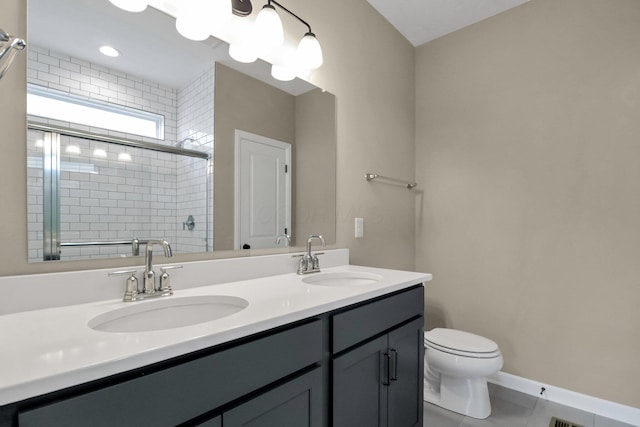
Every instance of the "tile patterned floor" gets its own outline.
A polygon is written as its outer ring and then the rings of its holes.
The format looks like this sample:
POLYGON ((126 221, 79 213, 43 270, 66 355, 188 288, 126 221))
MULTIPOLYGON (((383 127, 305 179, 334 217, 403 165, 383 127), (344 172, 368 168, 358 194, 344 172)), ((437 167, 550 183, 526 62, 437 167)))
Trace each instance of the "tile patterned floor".
POLYGON ((489 389, 492 403, 492 415, 484 420, 479 420, 448 411, 428 403, 424 402, 424 427, 548 427, 552 416, 573 422, 586 427, 634 427, 634 426, 555 403, 494 385, 490 385, 489 389))

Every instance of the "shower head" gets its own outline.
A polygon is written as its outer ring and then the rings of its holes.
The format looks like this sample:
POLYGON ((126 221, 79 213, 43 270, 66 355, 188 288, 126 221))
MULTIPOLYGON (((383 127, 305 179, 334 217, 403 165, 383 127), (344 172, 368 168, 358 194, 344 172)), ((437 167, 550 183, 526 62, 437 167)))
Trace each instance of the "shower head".
POLYGON ((191 137, 187 137, 180 141, 175 144, 175 146, 179 148, 183 148, 186 142, 193 143, 195 142, 195 139, 191 137))
POLYGON ((17 54, 27 46, 24 40, 11 36, 0 28, 0 79, 3 76, 10 66, 17 54))

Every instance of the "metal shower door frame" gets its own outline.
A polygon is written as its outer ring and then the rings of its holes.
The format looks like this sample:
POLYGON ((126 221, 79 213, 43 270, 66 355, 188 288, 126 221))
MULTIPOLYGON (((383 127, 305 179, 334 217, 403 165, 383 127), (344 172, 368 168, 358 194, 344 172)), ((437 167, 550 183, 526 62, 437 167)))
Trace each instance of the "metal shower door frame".
POLYGON ((43 213, 43 260, 60 260, 60 196, 59 192, 60 186, 60 134, 51 132, 43 132, 43 213))

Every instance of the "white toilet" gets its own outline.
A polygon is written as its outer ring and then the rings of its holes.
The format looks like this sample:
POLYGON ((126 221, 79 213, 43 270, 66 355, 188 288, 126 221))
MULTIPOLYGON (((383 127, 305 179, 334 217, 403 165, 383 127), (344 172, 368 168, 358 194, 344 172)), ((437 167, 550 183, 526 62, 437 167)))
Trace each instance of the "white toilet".
POLYGON ((452 329, 436 328, 424 333, 425 356, 424 361, 424 400, 449 410, 471 417, 481 419, 487 418, 490 414, 491 410, 486 377, 499 371, 503 365, 503 357, 496 343, 489 339, 473 334, 452 329))

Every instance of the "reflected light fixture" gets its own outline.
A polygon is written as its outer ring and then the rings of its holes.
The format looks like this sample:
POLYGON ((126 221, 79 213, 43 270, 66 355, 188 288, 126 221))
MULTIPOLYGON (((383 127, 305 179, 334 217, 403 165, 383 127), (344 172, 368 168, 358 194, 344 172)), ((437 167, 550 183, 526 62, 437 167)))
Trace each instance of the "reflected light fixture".
POLYGON ((229 44, 229 55, 235 60, 239 62, 246 63, 251 63, 257 60, 258 55, 257 54, 255 47, 251 41, 251 36, 234 42, 229 44))
POLYGON ((120 154, 119 152, 118 159, 120 161, 131 161, 132 159, 131 155, 129 153, 125 152, 121 152, 120 154))
POLYGON ((231 15, 232 10, 229 0, 182 0, 178 5, 176 21, 176 28, 179 33, 190 40, 201 41, 207 39, 211 34, 212 30, 215 26, 223 24, 231 15))
POLYGON ((233 31, 233 35, 229 44, 229 55, 236 61, 244 63, 251 63, 257 60, 258 55, 255 40, 255 27, 251 21, 241 19, 236 21, 233 31))
POLYGON ((290 81, 296 78, 296 71, 290 67, 289 67, 283 65, 273 64, 271 70, 271 75, 276 79, 282 81, 290 81))
POLYGON ((148 0, 108 0, 113 4, 118 7, 124 10, 131 12, 141 12, 145 10, 148 4, 148 0))
POLYGON ((71 154, 80 154, 81 152, 80 147, 76 145, 69 145, 65 147, 65 152, 71 154))
POLYGON ((96 148, 95 150, 94 148, 93 156, 96 157, 101 158, 105 158, 107 157, 107 153, 106 150, 98 148, 96 148))

